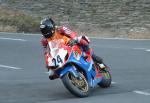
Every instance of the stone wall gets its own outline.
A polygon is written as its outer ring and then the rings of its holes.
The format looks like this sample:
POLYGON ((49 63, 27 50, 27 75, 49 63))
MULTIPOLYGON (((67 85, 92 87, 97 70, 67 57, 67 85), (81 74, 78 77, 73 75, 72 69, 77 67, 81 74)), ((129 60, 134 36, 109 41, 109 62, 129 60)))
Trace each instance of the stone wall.
POLYGON ((57 23, 59 25, 66 25, 70 27, 79 32, 89 34, 91 33, 96 36, 101 34, 101 36, 122 37, 129 37, 141 35, 145 36, 150 38, 149 32, 150 30, 150 0, 0 0, 1 4, 0 5, 2 6, 6 6, 12 9, 22 10, 25 13, 30 15, 35 16, 41 17, 48 16, 52 17, 57 23))

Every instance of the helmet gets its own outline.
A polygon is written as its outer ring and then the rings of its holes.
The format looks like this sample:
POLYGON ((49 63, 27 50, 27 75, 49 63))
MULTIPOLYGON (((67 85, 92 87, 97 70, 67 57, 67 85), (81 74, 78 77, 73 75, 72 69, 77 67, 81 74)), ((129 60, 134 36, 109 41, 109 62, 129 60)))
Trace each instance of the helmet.
POLYGON ((50 18, 43 18, 45 19, 41 20, 40 26, 40 30, 42 34, 45 38, 49 38, 50 37, 54 34, 55 30, 55 25, 54 21, 50 18))

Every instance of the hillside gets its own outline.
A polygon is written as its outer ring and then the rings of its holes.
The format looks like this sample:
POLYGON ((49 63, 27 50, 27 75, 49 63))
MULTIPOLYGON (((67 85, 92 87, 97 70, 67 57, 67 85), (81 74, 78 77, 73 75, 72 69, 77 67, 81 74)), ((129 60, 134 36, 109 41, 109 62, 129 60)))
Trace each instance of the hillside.
MULTIPOLYGON (((15 13, 15 11, 20 12, 28 18, 32 19, 29 23, 30 25, 31 21, 34 21, 34 17, 36 19, 35 28, 39 26, 37 21, 41 22, 39 18, 44 18, 42 17, 48 16, 52 17, 56 22, 59 25, 64 25, 68 26, 74 30, 78 31, 79 34, 83 34, 90 35, 106 37, 113 37, 144 38, 150 38, 150 0, 0 0, 0 7, 10 9, 15 13)), ((26 27, 26 29, 22 30, 17 29, 16 31, 19 32, 37 32, 38 30, 39 29, 27 30, 33 26, 29 27, 26 27)), ((14 26, 17 28, 20 26, 16 25, 14 26)), ((2 25, 6 25, 4 23, 4 21, 2 25)), ((0 14, 0 18, 2 18, 1 16, 0 14)), ((24 28, 23 25, 22 28, 24 28)))

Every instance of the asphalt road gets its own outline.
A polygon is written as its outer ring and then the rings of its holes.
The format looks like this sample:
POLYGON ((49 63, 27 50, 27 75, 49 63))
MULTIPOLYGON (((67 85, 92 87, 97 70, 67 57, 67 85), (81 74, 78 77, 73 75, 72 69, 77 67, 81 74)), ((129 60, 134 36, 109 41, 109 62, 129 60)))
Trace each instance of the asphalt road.
POLYGON ((110 88, 104 89, 97 87, 95 88, 89 97, 85 98, 79 98, 75 97, 68 92, 59 79, 51 81, 48 78, 47 71, 44 65, 44 60, 41 47, 39 42, 41 37, 38 35, 30 35, 14 34, 0 33, 0 103, 71 103, 130 103, 150 103, 150 40, 134 40, 112 39, 91 39, 91 44, 96 54, 102 57, 107 64, 111 67, 111 71, 113 79, 112 84, 110 88))

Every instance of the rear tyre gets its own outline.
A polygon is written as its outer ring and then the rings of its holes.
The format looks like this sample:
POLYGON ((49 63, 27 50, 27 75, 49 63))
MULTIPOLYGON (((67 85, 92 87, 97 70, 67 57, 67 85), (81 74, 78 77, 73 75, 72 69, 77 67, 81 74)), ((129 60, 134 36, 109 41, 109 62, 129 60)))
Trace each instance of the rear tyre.
POLYGON ((98 84, 100 87, 105 88, 110 87, 112 79, 110 72, 108 68, 105 68, 100 71, 102 75, 102 81, 99 83, 98 84))
POLYGON ((79 79, 80 78, 76 78, 69 72, 67 73, 62 77, 62 81, 65 87, 74 95, 78 97, 82 97, 80 98, 87 97, 90 93, 90 88, 84 75, 83 72, 79 72, 81 78, 79 79))

